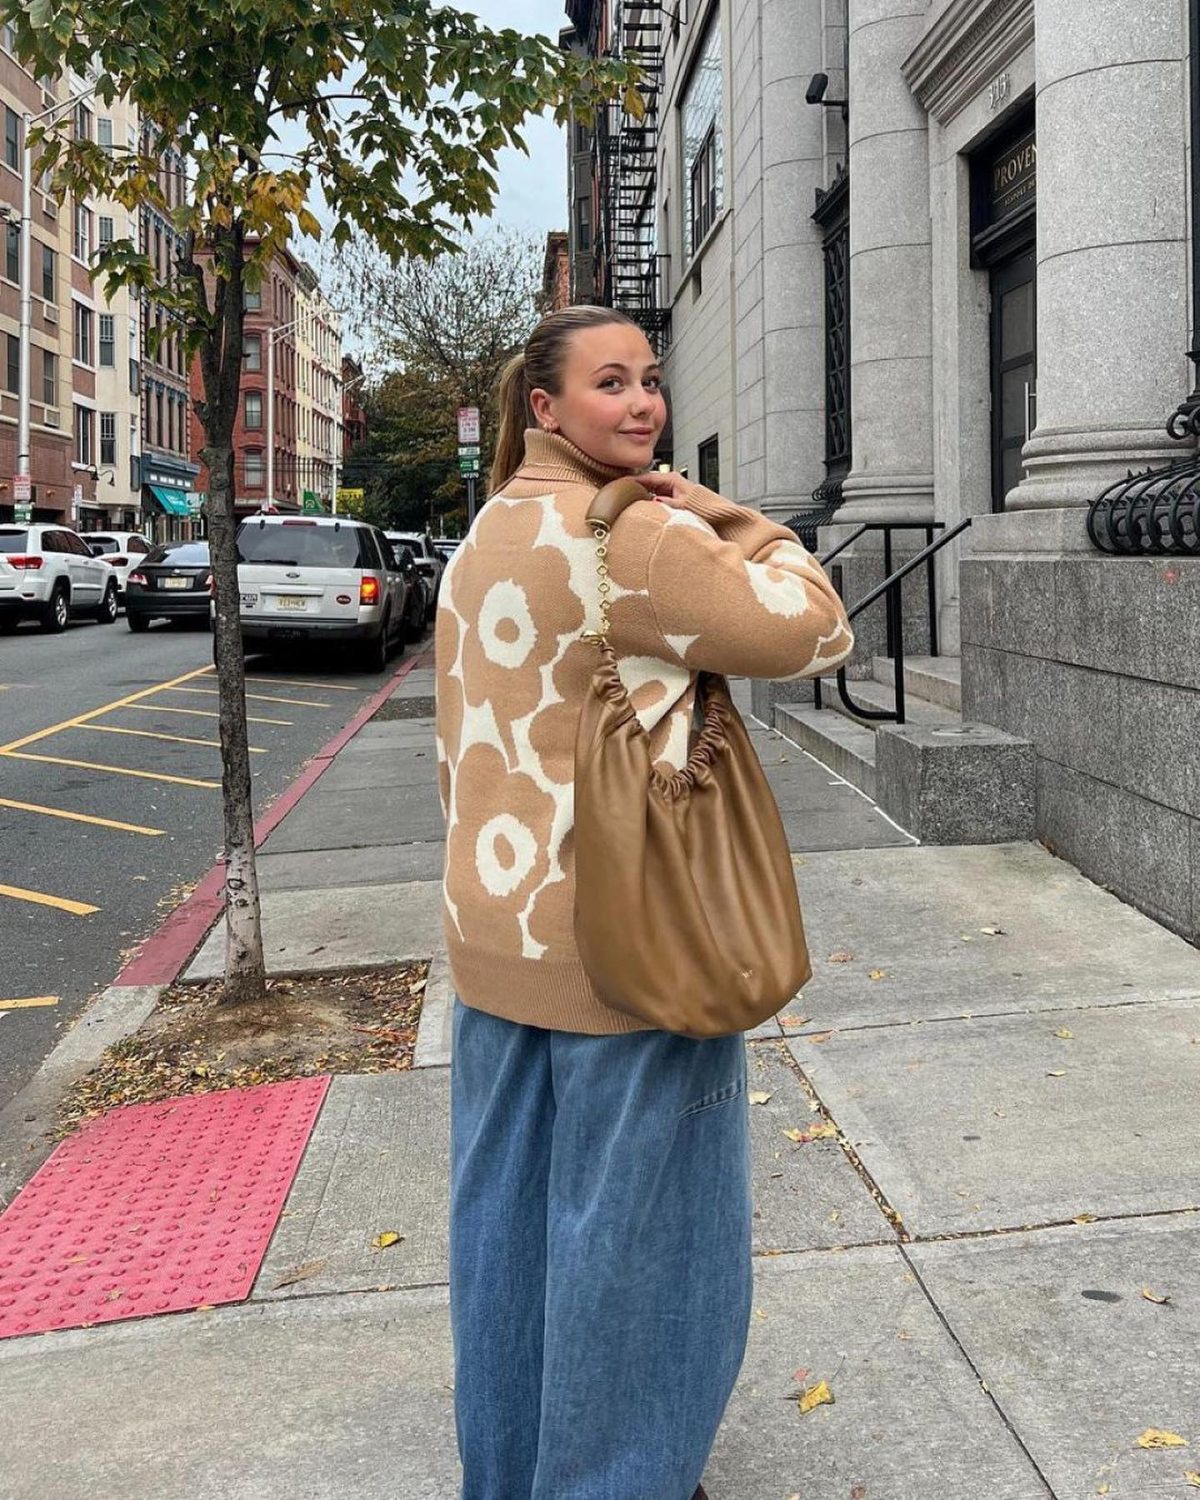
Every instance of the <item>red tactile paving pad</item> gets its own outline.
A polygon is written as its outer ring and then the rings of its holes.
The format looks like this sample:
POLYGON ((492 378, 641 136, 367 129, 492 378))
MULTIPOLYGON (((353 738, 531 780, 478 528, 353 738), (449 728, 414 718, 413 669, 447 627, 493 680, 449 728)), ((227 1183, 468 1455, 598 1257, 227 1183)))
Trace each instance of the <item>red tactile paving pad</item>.
POLYGON ((330 1082, 323 1076, 114 1109, 60 1145, 0 1218, 0 1338, 244 1300, 250 1292, 330 1082))

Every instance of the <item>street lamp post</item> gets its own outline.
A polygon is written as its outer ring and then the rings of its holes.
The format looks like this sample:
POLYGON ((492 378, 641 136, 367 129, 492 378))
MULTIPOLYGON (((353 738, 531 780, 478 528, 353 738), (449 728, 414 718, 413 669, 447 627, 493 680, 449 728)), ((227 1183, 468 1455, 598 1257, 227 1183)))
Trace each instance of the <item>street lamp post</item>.
POLYGON ((93 95, 96 87, 92 85, 78 94, 58 102, 37 114, 25 112, 22 160, 22 184, 19 259, 20 301, 19 328, 19 375, 17 453, 16 473, 24 478, 31 473, 31 436, 32 233, 31 226, 33 155, 29 142, 30 128, 40 121, 49 120, 93 95))
POLYGON ((277 340, 295 328, 302 319, 296 318, 289 323, 268 329, 267 372, 267 448, 266 504, 269 508, 274 502, 275 455, 274 450, 274 427, 275 345, 277 340))

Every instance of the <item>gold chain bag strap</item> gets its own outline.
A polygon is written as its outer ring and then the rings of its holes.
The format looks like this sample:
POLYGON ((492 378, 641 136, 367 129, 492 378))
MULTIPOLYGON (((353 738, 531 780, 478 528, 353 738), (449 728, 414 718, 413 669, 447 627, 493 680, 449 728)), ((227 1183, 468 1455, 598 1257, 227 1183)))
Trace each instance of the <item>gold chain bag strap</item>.
POLYGON ((633 479, 621 479, 600 489, 588 510, 588 522, 597 541, 601 629, 590 635, 600 655, 581 713, 575 749, 575 933, 579 953, 593 988, 605 1004, 665 1031, 701 1038, 735 1033, 758 1025, 787 1004, 811 974, 790 852, 773 796, 724 678, 701 673, 702 723, 683 771, 665 776, 653 768, 649 741, 619 676, 609 633, 610 589, 607 545, 612 525, 629 503, 653 497, 633 479))

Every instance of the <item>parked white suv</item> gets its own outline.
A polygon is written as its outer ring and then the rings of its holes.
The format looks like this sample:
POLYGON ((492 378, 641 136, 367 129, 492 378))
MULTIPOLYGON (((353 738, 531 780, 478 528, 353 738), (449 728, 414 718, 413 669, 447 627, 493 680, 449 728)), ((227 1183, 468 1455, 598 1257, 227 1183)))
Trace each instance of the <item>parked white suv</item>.
POLYGON ((364 669, 382 671, 394 646, 402 642, 408 632, 408 585, 389 547, 374 527, 351 518, 262 515, 243 520, 237 535, 242 638, 248 649, 281 650, 302 642, 352 643, 364 669))
POLYGON ((112 568, 117 580, 119 600, 123 603, 129 571, 142 561, 153 545, 143 534, 128 532, 90 533, 83 534, 85 541, 94 555, 101 557, 112 568))
POLYGON ((51 524, 0 523, 0 550, 20 576, 18 618, 37 618, 45 631, 65 631, 71 616, 90 614, 101 623, 112 623, 118 614, 118 585, 111 566, 93 555, 81 536, 69 528, 51 524))

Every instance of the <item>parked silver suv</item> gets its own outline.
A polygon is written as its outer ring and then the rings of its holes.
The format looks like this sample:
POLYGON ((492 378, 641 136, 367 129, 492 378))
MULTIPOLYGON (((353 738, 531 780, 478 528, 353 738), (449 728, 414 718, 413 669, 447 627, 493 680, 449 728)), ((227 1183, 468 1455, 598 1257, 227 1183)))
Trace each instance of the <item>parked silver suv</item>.
POLYGON ((408 625, 408 585, 387 542, 374 527, 350 518, 264 515, 246 519, 237 530, 242 637, 248 649, 283 649, 301 642, 353 643, 363 668, 382 671, 394 646, 404 640, 408 625))
POLYGON ((72 615, 91 614, 99 623, 112 624, 118 614, 118 584, 110 565, 94 556, 81 536, 69 528, 51 524, 0 523, 0 550, 21 576, 17 609, 5 612, 8 619, 37 618, 45 631, 59 632, 65 630, 72 615))

